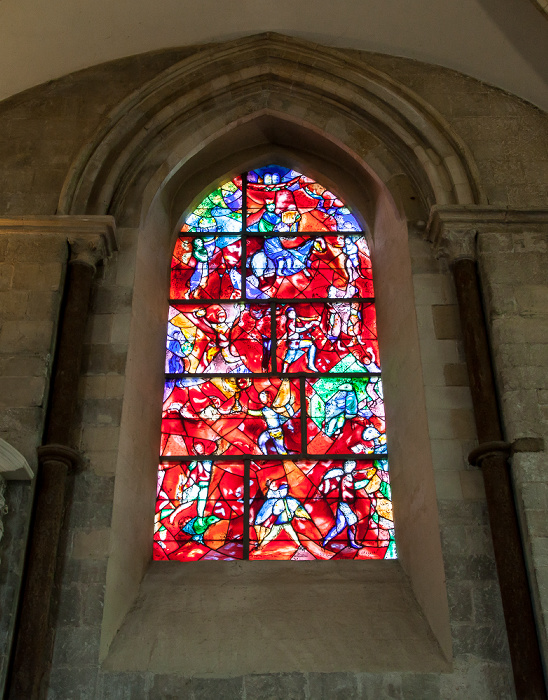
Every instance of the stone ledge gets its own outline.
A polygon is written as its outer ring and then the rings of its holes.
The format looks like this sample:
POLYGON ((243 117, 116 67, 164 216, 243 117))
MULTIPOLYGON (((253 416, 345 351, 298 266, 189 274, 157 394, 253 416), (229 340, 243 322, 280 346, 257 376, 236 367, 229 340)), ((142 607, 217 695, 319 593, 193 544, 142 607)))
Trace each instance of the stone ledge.
POLYGON ((141 584, 139 596, 117 634, 103 663, 104 670, 174 673, 196 677, 237 676, 248 673, 382 671, 449 672, 451 667, 434 638, 411 591, 409 583, 398 561, 276 562, 236 562, 152 562, 141 584))

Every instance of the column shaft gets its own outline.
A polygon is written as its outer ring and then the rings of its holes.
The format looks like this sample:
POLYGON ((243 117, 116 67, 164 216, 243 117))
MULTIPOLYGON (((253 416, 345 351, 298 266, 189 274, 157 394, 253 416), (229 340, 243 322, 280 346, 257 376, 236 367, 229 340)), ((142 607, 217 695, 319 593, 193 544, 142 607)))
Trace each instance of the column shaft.
MULTIPOLYGON (((517 698, 530 700, 539 700, 547 698, 537 634, 510 474, 506 453, 495 450, 484 455, 481 464, 485 485, 489 517, 514 676, 517 698)), ((477 431, 480 448, 483 443, 502 443, 502 433, 484 316, 475 261, 470 259, 457 259, 452 266, 456 288, 477 431)))
POLYGON ((28 546, 24 582, 13 662, 9 695, 10 700, 37 700, 45 695, 53 648, 53 632, 52 617, 56 609, 58 593, 56 584, 61 568, 59 545, 67 500, 67 484, 69 471, 79 463, 79 454, 71 447, 71 434, 77 401, 77 395, 85 328, 95 267, 87 261, 73 260, 68 265, 50 397, 49 412, 46 420, 45 445, 39 449, 39 464, 33 522, 28 546))

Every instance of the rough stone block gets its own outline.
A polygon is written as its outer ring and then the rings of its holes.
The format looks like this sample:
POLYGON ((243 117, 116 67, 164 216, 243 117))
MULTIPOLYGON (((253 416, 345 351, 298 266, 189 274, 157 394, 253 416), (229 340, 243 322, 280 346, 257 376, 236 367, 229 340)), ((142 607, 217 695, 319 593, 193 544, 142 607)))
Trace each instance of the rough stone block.
POLYGON ((251 700, 304 700, 307 698, 306 679, 303 674, 293 673, 288 674, 251 675, 244 678, 245 698, 251 700))
POLYGON ((85 342, 92 345, 99 344, 108 344, 110 341, 110 337, 113 317, 112 314, 94 314, 90 316, 87 326, 85 338, 85 342))
POLYGON ((451 409, 447 410, 438 408, 431 408, 427 406, 429 430, 431 437, 435 439, 447 440, 456 439, 473 439, 476 437, 474 417, 473 412, 469 409, 451 409))
POLYGON ((27 291, 15 290, 0 291, 0 321, 4 320, 5 321, 13 319, 21 319, 25 314, 29 294, 27 291))
POLYGON ((84 530, 107 528, 111 526, 112 512, 112 503, 99 503, 89 500, 85 502, 79 501, 74 501, 71 505, 69 519, 70 527, 77 529, 86 529, 84 530))
POLYGON ((471 622, 473 618, 472 585, 470 581, 447 581, 447 591, 451 620, 454 622, 471 622))
POLYGON ((453 673, 442 675, 440 682, 441 700, 504 700, 515 700, 515 695, 511 667, 507 664, 485 663, 470 656, 455 660, 453 673))
POLYGON ((452 439, 432 439, 431 446, 434 469, 437 471, 440 470, 459 471, 467 465, 463 453, 461 440, 452 439))
POLYGON ((544 316, 548 315, 548 284, 543 285, 522 285, 516 288, 515 294, 520 314, 526 316, 544 316))
POLYGON ((483 476, 480 471, 475 470, 460 471, 460 480, 463 497, 467 500, 486 500, 483 476))
POLYGON ((463 496, 460 478, 460 472, 450 471, 438 471, 435 475, 436 492, 438 499, 445 499, 462 500, 463 496))
POLYGON ((499 588, 497 581, 479 581, 474 583, 472 590, 473 608, 474 620, 479 624, 489 624, 496 620, 502 620, 502 605, 499 588))
POLYGON ((426 386, 425 391, 426 402, 429 410, 434 408, 445 409, 468 409, 472 408, 472 401, 470 391, 467 387, 448 387, 442 386, 430 387, 426 386))
POLYGON ((110 476, 115 474, 117 457, 117 451, 106 451, 102 452, 98 451, 89 451, 87 454, 87 458, 89 459, 90 469, 99 476, 110 476))
POLYGON ((91 451, 109 451, 117 449, 119 437, 119 427, 104 426, 98 427, 84 425, 82 433, 81 445, 84 452, 91 451))
POLYGON ((3 323, 0 332, 0 347, 4 353, 25 353, 32 354, 41 349, 49 349, 52 341, 52 324, 46 321, 42 322, 16 321, 10 320, 3 323))
POLYGON ((308 675, 309 691, 309 697, 318 700, 358 700, 359 696, 358 692, 357 677, 351 673, 311 673, 308 675))
POLYGON ((402 695, 405 700, 439 700, 440 696, 440 679, 439 675, 429 674, 402 674, 402 695))
POLYGON ((73 584, 63 587, 60 598, 58 612, 58 620, 61 625, 66 625, 77 626, 81 623, 82 609, 83 606, 81 590, 79 585, 73 584))
POLYGON ((543 538, 548 537, 548 511, 544 508, 540 509, 527 509, 526 512, 527 529, 530 537, 538 537, 543 538))
POLYGON ((106 397, 106 375, 86 375, 80 378, 79 392, 80 396, 85 398, 86 400, 93 399, 101 399, 106 397))
POLYGON ((82 366, 85 373, 90 374, 105 374, 112 373, 123 374, 125 369, 127 350, 127 345, 85 345, 83 349, 83 355, 82 366))
POLYGON ((72 552, 71 555, 74 559, 102 559, 107 557, 109 549, 110 528, 101 528, 103 529, 88 531, 75 531, 73 538, 72 552))
POLYGON ((435 334, 436 338, 441 340, 446 339, 461 339, 461 333, 459 313, 457 305, 448 305, 436 305, 432 306, 432 312, 435 334))
POLYGON ((469 381, 468 370, 466 364, 462 363, 449 363, 444 366, 444 375, 446 386, 469 386, 469 381))
POLYGON ((150 697, 148 693, 152 680, 150 674, 144 673, 100 673, 98 677, 97 686, 97 696, 98 700, 144 700, 150 697))
POLYGON ((154 676, 152 682, 152 686, 149 691, 148 700, 194 700, 191 685, 191 679, 172 675, 159 675, 154 676))
POLYGON ((61 284, 63 269, 61 263, 20 263, 15 267, 13 279, 13 289, 38 290, 58 290, 61 284))
POLYGON ((100 625, 102 620, 103 614, 104 594, 105 588, 105 584, 94 584, 86 583, 81 598, 81 619, 83 625, 100 625))
POLYGON ((4 291, 10 289, 12 286, 13 275, 14 273, 14 268, 12 264, 2 263, 0 266, 0 291, 4 291))
POLYGON ((359 697, 365 700, 378 700, 381 698, 384 700, 403 700, 401 685, 402 681, 401 674, 395 673, 375 674, 367 673, 357 674, 360 693, 359 697))
POLYGON ((73 674, 80 667, 95 665, 98 663, 99 649, 99 628, 87 626, 58 626, 56 634, 54 653, 54 666, 69 666, 73 674))
POLYGON ((7 251, 7 256, 18 263, 38 263, 44 260, 53 263, 63 264, 67 257, 67 248, 66 239, 61 236, 42 234, 23 233, 21 234, 10 234, 7 251))
POLYGON ((107 398, 121 398, 124 396, 125 378, 124 376, 116 375, 108 375, 104 378, 106 379, 105 394, 107 398))
POLYGON ((117 314, 113 315, 112 326, 110 338, 110 341, 115 344, 126 344, 129 340, 129 336, 131 320, 131 313, 126 313, 124 314, 117 314))
POLYGON ((90 471, 81 471, 76 476, 73 489, 73 497, 74 501, 97 503, 102 503, 111 505, 114 488, 114 479, 111 477, 101 477, 90 471))
POLYGON ((44 398, 45 382, 45 377, 0 377, 0 406, 10 407, 29 406, 42 406, 44 398))
POLYGON ((66 700, 70 699, 87 700, 97 700, 98 697, 96 689, 97 672, 94 667, 85 668, 81 667, 77 669, 72 667, 54 667, 48 682, 47 700, 66 700))
POLYGON ((438 304, 447 304, 454 303, 455 299, 454 289, 449 275, 435 274, 422 274, 413 276, 413 282, 416 306, 438 304))
POLYGON ((548 483, 524 483, 521 487, 521 495, 524 507, 528 510, 545 510, 547 519, 548 519, 548 483))
POLYGON ((60 299, 61 294, 57 291, 29 291, 28 296, 26 310, 26 317, 31 320, 45 320, 50 319, 53 324, 57 322, 60 299))
MULTIPOLYGON (((216 700, 219 698, 226 698, 226 700, 241 700, 242 696, 243 678, 194 678, 191 682, 192 694, 193 700, 216 700)), ((247 696, 251 699, 253 696, 247 696)))
POLYGON ((86 399, 83 403, 83 422, 88 424, 97 425, 102 425, 119 426, 122 408, 122 399, 99 398, 97 399, 86 399))
POLYGON ((488 624, 480 625, 476 624, 470 625, 459 625, 455 630, 453 644, 453 648, 455 656, 466 654, 472 655, 478 659, 500 663, 507 662, 509 655, 506 634, 503 622, 500 620, 498 625, 488 624))
POLYGON ((91 306, 93 313, 100 314, 114 314, 131 310, 132 292, 131 288, 113 287, 98 287, 94 292, 91 306))

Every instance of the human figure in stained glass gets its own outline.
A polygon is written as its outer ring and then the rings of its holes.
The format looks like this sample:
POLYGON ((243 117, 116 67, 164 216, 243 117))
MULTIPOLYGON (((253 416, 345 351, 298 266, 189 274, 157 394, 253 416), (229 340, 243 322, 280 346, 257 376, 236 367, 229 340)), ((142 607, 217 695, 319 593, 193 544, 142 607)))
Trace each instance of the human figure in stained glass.
POLYGON ((356 532, 355 528, 358 518, 352 507, 356 501, 358 490, 363 488, 369 483, 368 479, 355 480, 354 472, 356 468, 356 461, 345 461, 342 468, 335 468, 328 471, 322 478, 320 488, 326 495, 335 488, 338 490, 338 497, 335 524, 325 537, 322 543, 323 548, 347 527, 349 546, 355 549, 360 549, 360 545, 356 541, 356 532))
POLYGON ((193 314, 196 320, 196 324, 210 337, 213 330, 215 341, 212 347, 214 355, 210 362, 205 369, 206 372, 250 373, 247 367, 231 341, 231 329, 238 325, 241 310, 239 306, 235 304, 228 307, 232 316, 228 318, 227 311, 221 306, 216 304, 205 308, 197 309, 193 314))
POLYGON ((273 266, 267 268, 264 274, 268 277, 268 271, 273 268, 276 275, 285 277, 293 275, 300 271, 309 277, 311 273, 307 269, 310 252, 314 244, 314 240, 307 241, 299 246, 292 248, 285 248, 280 237, 273 237, 264 239, 264 253, 273 266))
POLYGON ((268 449, 268 443, 271 441, 277 454, 289 454, 285 442, 282 427, 295 413, 292 403, 291 388, 289 381, 283 379, 275 396, 272 391, 265 390, 260 392, 259 399, 263 405, 261 410, 249 409, 247 413, 251 416, 256 415, 261 415, 266 424, 267 428, 259 435, 257 443, 262 454, 269 454, 268 449))
POLYGON ((306 353, 307 355, 307 365, 310 370, 314 372, 318 371, 314 363, 316 355, 316 346, 314 340, 309 338, 303 338, 302 336, 310 331, 310 329, 319 325, 319 319, 312 319, 311 321, 303 323, 297 316, 295 309, 289 306, 286 310, 287 351, 284 358, 282 372, 286 372, 290 365, 306 353))
MULTIPOLYGON (((198 529, 205 524, 204 518, 213 466, 213 460, 192 461, 188 467, 188 475, 181 474, 175 495, 180 504, 169 517, 169 521, 173 524, 175 519, 179 513, 196 503, 197 521, 195 524, 198 529)), ((195 451, 199 454, 204 452, 203 446, 198 442, 195 446, 195 451)), ((203 531, 194 533, 203 535, 203 531)))
POLYGON ((209 192, 186 218, 173 252, 166 354, 166 377, 161 449, 161 465, 155 525, 156 557, 189 561, 199 559, 340 559, 395 557, 388 472, 387 456, 370 254, 362 227, 341 199, 315 180, 286 166, 270 165, 233 177, 209 192), (335 461, 337 455, 351 455, 351 462, 335 461), (244 537, 245 527, 251 527, 250 537, 244 537))
MULTIPOLYGON (((333 344, 338 343, 341 333, 355 337, 356 341, 359 342, 359 332, 360 328, 359 321, 359 305, 344 303, 335 303, 328 306, 330 310, 328 325, 328 338, 333 344)), ((340 346, 341 351, 346 349, 340 346)))
POLYGON ((264 548, 268 543, 276 538, 282 530, 288 533, 295 543, 300 547, 300 540, 292 525, 293 518, 301 518, 311 520, 311 517, 299 501, 295 498, 289 495, 289 487, 287 483, 281 483, 277 489, 274 483, 267 481, 267 489, 266 499, 255 519, 255 525, 258 541, 257 551, 264 548), (270 520, 274 519, 269 528, 263 525, 270 520))
MULTIPOLYGON (((209 276, 209 264, 210 252, 207 247, 206 241, 201 238, 195 238, 192 242, 192 254, 196 261, 196 267, 189 281, 189 291, 191 296, 195 296, 198 288, 206 286, 209 276)), ((200 223, 204 220, 202 219, 200 223)))
POLYGON ((258 231, 262 233, 271 233, 281 221, 281 217, 275 212, 275 202, 272 200, 265 203, 265 209, 258 223, 258 231))
POLYGON ((343 428, 346 421, 355 417, 358 412, 358 401, 356 393, 351 383, 343 383, 332 397, 328 399, 325 405, 325 424, 324 431, 327 436, 331 437, 340 432, 343 428))
POLYGON ((386 435, 373 426, 372 425, 364 428, 362 435, 365 445, 365 453, 386 454, 387 452, 386 435))

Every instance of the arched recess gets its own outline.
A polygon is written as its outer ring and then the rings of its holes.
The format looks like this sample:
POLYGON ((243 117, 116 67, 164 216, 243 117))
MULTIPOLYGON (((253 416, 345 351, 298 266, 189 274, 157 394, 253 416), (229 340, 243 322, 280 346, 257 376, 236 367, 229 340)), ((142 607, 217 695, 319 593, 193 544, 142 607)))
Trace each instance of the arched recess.
POLYGON ((171 67, 128 97, 113 111, 73 163, 61 192, 58 208, 58 214, 118 214, 129 190, 150 181, 151 171, 163 166, 156 176, 157 184, 172 177, 184 161, 227 128, 262 112, 278 113, 290 120, 315 126, 386 180, 403 171, 419 188, 427 205, 485 203, 475 164, 466 146, 451 129, 443 117, 413 92, 384 74, 333 49, 270 33, 241 39, 220 46, 214 45, 171 67), (183 152, 175 153, 169 148, 177 141, 183 152))
MULTIPOLYGON (((121 433, 119 446, 101 654, 107 667, 205 674, 212 654, 220 674, 306 670, 445 670, 451 655, 451 639, 422 376, 407 237, 407 222, 426 218, 432 204, 476 204, 484 201, 473 162, 464 146, 435 111, 401 85, 333 50, 275 35, 262 35, 203 50, 158 76, 119 106, 76 160, 65 183, 59 204, 58 214, 113 214, 135 246, 137 258, 121 433), (302 569, 273 572, 272 565, 286 566, 289 562, 264 562, 270 567, 250 572, 246 563, 236 562, 229 576, 244 592, 269 585, 273 606, 293 591, 296 580, 306 591, 306 601, 314 600, 314 585, 331 586, 331 599, 340 602, 341 577, 363 595, 387 594, 379 603, 393 620, 387 639, 393 652, 387 662, 384 649, 363 659, 359 650, 376 631, 366 624, 368 612, 350 618, 356 629, 342 629, 338 658, 304 646, 296 628, 291 654, 281 645, 277 654, 261 656, 261 645, 275 636, 274 611, 255 611, 263 617, 259 638, 248 629, 224 629, 248 644, 238 657, 220 655, 222 629, 205 625, 199 609, 193 611, 168 639, 162 629, 153 630, 154 622, 184 608, 189 586, 199 592, 227 575, 227 571, 181 568, 175 561, 150 567, 152 522, 158 447, 169 262, 181 214, 193 207, 208 188, 226 176, 275 161, 312 175, 341 195, 361 216, 371 235, 377 295, 378 328, 384 371, 399 562, 360 562, 315 573, 316 562, 296 563, 302 569), (172 596, 161 606, 158 587, 172 596), (208 655, 195 637, 213 645, 208 655), (148 639, 134 645, 145 625, 148 639), (348 660, 348 639, 357 653, 348 660), (180 669, 181 653, 187 660, 187 668, 180 669)), ((341 623, 337 604, 329 611, 306 610, 307 623, 321 629, 341 623)), ((238 600, 223 603, 237 611, 238 600)))

